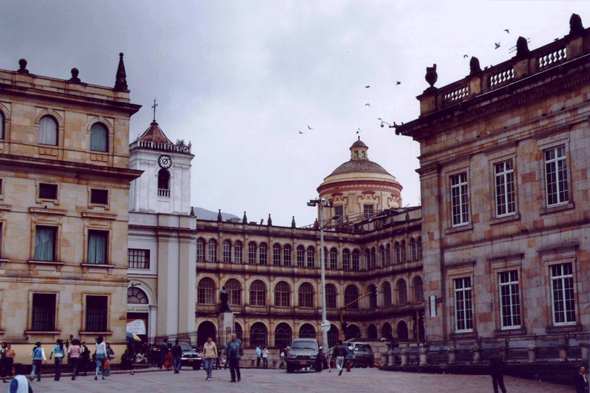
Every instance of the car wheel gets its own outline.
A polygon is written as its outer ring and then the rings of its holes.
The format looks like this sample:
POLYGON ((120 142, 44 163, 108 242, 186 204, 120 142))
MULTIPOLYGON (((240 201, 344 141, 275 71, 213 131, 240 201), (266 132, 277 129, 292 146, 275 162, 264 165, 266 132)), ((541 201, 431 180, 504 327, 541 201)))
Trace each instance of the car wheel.
POLYGON ((286 368, 286 372, 289 373, 293 373, 294 371, 294 369, 292 367, 288 366, 286 368))

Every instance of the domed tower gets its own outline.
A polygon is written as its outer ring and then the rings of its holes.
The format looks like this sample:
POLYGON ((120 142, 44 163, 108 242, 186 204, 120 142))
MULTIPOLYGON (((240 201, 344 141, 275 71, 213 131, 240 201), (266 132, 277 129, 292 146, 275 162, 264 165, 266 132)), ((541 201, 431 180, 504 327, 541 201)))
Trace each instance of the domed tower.
POLYGON ((368 146, 358 138, 350 148, 351 154, 350 160, 342 164, 331 173, 317 189, 320 197, 333 202, 334 207, 323 212, 325 223, 335 217, 336 223, 349 223, 369 218, 383 210, 391 208, 398 208, 402 206, 401 192, 402 188, 400 183, 380 165, 368 159, 368 146))

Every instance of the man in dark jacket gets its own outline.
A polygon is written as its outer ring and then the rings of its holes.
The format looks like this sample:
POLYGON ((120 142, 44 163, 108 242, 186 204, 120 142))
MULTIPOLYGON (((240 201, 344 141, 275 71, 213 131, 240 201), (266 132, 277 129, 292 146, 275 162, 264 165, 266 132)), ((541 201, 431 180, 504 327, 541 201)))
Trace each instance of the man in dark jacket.
POLYGON ((574 377, 573 383, 576 389, 576 393, 585 393, 589 392, 588 382, 586 376, 586 371, 585 367, 581 366, 579 369, 579 371, 574 377))
POLYGON ((232 338, 226 344, 224 354, 229 365, 231 377, 231 382, 238 382, 241 380, 240 367, 239 365, 240 357, 243 356, 243 349, 241 341, 237 339, 237 335, 235 333, 231 336, 232 338), (237 375, 237 381, 235 380, 237 375))
POLYGON ((489 360, 489 372, 492 377, 493 383, 494 393, 498 393, 498 385, 503 393, 507 393, 506 392, 503 379, 505 364, 503 358, 499 353, 499 351, 495 351, 492 355, 489 360))
POLYGON ((174 373, 177 374, 179 373, 181 367, 182 357, 182 348, 179 344, 179 339, 175 339, 175 345, 173 346, 171 351, 172 353, 174 364, 174 373))
POLYGON ((168 338, 164 338, 163 342, 160 344, 159 363, 159 368, 162 369, 164 362, 165 357, 167 354, 169 350, 168 345, 168 338))

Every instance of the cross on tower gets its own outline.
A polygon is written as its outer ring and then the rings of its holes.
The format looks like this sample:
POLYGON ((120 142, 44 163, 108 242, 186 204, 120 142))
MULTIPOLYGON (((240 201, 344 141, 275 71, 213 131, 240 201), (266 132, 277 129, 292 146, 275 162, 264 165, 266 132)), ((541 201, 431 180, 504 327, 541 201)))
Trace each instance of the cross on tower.
POLYGON ((156 111, 156 107, 159 105, 156 103, 156 99, 154 99, 154 105, 152 107, 154 110, 154 115, 153 120, 155 123, 156 111))

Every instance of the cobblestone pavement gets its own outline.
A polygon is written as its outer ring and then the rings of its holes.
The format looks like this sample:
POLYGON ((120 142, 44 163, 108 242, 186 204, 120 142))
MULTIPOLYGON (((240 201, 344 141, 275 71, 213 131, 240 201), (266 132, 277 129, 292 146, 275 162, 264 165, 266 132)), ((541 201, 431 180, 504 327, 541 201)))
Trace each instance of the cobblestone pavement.
MULTIPOLYGON (((213 371, 213 380, 209 382, 205 381, 205 374, 203 370, 198 371, 186 370, 175 376, 172 372, 144 372, 133 375, 125 374, 116 374, 103 381, 95 381, 93 376, 80 377, 73 381, 68 377, 62 377, 61 381, 55 382, 52 377, 46 377, 40 382, 33 382, 34 393, 45 392, 58 392, 62 393, 73 392, 103 393, 108 392, 174 393, 181 392, 251 392, 255 393, 268 392, 340 393, 347 392, 418 392, 422 393, 463 392, 493 392, 490 376, 441 375, 389 372, 372 369, 355 369, 350 373, 344 372, 340 378, 336 372, 308 373, 300 373, 288 374, 284 371, 273 370, 243 369, 242 374, 242 381, 238 383, 229 383, 229 370, 213 371)), ((508 392, 528 393, 526 392, 545 393, 573 392, 571 387, 505 377, 505 383, 508 392)))

